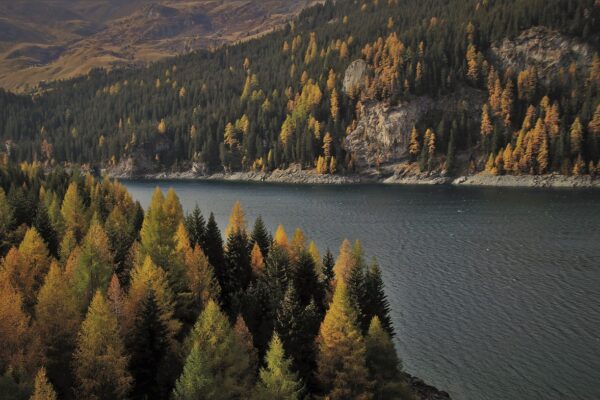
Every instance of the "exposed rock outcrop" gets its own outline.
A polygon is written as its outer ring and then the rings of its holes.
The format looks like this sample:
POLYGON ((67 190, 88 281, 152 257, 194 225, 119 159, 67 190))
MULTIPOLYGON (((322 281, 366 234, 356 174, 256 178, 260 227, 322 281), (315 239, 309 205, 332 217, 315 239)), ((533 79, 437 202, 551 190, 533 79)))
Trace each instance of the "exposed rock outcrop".
POLYGON ((348 95, 361 89, 366 85, 366 79, 368 76, 369 72, 367 63, 361 59, 357 59, 350 64, 346 70, 343 81, 343 89, 344 93, 348 95))
POLYGON ((580 68, 590 66, 595 51, 591 46, 583 42, 544 27, 535 27, 524 31, 514 39, 505 39, 501 42, 492 45, 489 56, 493 64, 502 71, 509 69, 517 72, 530 67, 535 67, 541 80, 547 84, 559 73, 560 69, 567 68, 574 63, 580 68))

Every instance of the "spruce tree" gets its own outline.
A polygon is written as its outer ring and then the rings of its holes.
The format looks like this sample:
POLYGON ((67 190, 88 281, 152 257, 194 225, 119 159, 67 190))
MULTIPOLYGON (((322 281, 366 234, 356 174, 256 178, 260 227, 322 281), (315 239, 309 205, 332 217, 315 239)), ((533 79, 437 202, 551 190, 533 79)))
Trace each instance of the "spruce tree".
POLYGON ((363 309, 366 318, 372 319, 373 317, 377 316, 381 324, 388 334, 392 337, 394 336, 394 332, 393 325, 390 314, 390 306, 385 291, 380 269, 376 261, 373 261, 365 277, 365 301, 363 309))
POLYGON ((266 258, 268 255, 272 240, 264 224, 262 217, 258 216, 255 222, 253 230, 251 236, 251 244, 257 244, 261 251, 262 256, 266 258))
POLYGON ((159 375, 162 362, 166 354, 169 345, 167 328, 162 320, 154 292, 150 287, 139 307, 139 311, 132 331, 129 336, 130 370, 134 380, 134 385, 132 393, 134 398, 147 399, 163 397, 163 391, 159 384, 159 375))
POLYGON ((199 207, 197 203, 192 212, 187 216, 185 220, 185 224, 187 231, 189 235, 190 243, 191 247, 198 245, 206 252, 206 223, 199 207))
POLYGON ((252 273, 250 254, 247 237, 244 231, 238 230, 232 230, 232 232, 228 237, 225 254, 225 272, 222 277, 221 287, 222 291, 222 298, 224 309, 233 315, 238 312, 233 310, 234 304, 250 282, 252 273))
POLYGON ((329 248, 328 247, 325 254, 323 257, 323 271, 324 281, 328 286, 335 278, 335 274, 334 270, 335 262, 334 257, 329 248))
POLYGON ((225 272, 225 265, 223 245, 223 240, 219 229, 215 220, 214 214, 211 213, 208 220, 206 230, 206 247, 204 251, 210 263, 213 267, 217 278, 221 287, 224 280, 225 272))
POLYGON ((53 257, 58 257, 58 248, 59 244, 58 239, 58 234, 55 229, 50 220, 47 209, 43 202, 40 202, 37 208, 33 226, 34 226, 46 243, 47 246, 50 253, 53 257))

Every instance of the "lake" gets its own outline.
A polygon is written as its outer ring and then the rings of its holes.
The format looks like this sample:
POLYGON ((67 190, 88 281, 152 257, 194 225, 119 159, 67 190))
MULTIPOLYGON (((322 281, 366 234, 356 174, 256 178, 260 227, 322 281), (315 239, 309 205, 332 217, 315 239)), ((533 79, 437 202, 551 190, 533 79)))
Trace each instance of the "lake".
POLYGON ((233 202, 240 199, 250 223, 260 214, 271 232, 282 222, 290 237, 296 227, 301 227, 309 239, 314 239, 322 252, 329 246, 336 256, 343 238, 360 239, 368 257, 375 256, 381 266, 397 335, 396 346, 406 371, 449 393, 456 399, 600 399, 600 191, 595 191, 366 185, 348 186, 308 186, 218 182, 144 181, 124 181, 130 192, 146 209, 155 186, 174 187, 188 212, 198 203, 206 217, 213 211, 221 229, 225 229, 233 202))

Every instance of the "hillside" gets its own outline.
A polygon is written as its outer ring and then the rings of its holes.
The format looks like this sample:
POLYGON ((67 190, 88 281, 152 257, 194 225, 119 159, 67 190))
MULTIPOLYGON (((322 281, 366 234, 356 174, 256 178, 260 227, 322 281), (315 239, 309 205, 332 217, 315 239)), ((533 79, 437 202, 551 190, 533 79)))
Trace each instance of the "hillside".
POLYGON ((600 2, 591 0, 419 1, 364 1, 359 4, 348 0, 326 3, 307 9, 282 29, 243 43, 164 60, 144 68, 125 68, 112 71, 94 70, 82 78, 47 84, 45 91, 32 97, 0 93, 0 132, 13 161, 37 160, 50 165, 57 163, 84 163, 123 176, 189 171, 191 176, 244 171, 270 174, 277 170, 301 170, 317 176, 358 174, 376 179, 432 178, 483 172, 492 175, 596 175, 600 173, 600 2))
POLYGON ((16 2, 1 2, 0 7, 0 87, 19 91, 26 90, 40 82, 74 77, 88 72, 95 67, 109 68, 144 64, 168 56, 176 55, 202 48, 207 48, 246 39, 279 26, 314 1, 308 0, 271 0, 267 1, 245 0, 226 1, 216 0, 134 0, 130 1, 100 0, 87 1, 47 0, 35 1, 27 0, 16 2))

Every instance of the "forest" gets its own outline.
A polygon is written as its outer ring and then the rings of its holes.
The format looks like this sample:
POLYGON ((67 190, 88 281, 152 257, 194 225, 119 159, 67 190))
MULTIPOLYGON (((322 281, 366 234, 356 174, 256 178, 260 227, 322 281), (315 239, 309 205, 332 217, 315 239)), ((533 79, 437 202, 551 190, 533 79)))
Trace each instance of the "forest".
POLYGON ((0 391, 3 399, 271 399, 329 398, 334 399, 415 399, 392 341, 394 332, 380 271, 376 261, 367 262, 360 242, 343 241, 336 259, 328 249, 322 257, 315 243, 307 239, 299 228, 289 237, 280 225, 272 237, 259 216, 251 227, 239 202, 234 203, 228 225, 222 235, 211 212, 207 220, 197 207, 186 216, 174 190, 164 193, 157 188, 145 212, 120 183, 58 168, 45 173, 39 165, 2 163, 0 167, 0 391))
POLYGON ((249 41, 171 58, 139 69, 94 70, 85 76, 65 81, 47 82, 36 91, 23 96, 0 90, 0 137, 4 142, 4 152, 12 162, 37 161, 49 167, 58 164, 85 164, 108 169, 130 158, 145 159, 162 170, 188 169, 192 163, 200 163, 209 171, 268 171, 296 164, 321 174, 350 173, 356 170, 353 154, 345 149, 344 140, 360 118, 363 105, 374 100, 393 105, 422 95, 437 100, 466 88, 484 93, 487 98, 475 116, 460 107, 446 113, 430 113, 416 123, 408 145, 411 160, 423 171, 443 169, 452 174, 460 160, 466 160, 470 172, 485 170, 495 174, 541 174, 555 172, 571 175, 600 173, 600 59, 598 55, 600 31, 600 4, 594 0, 362 0, 328 1, 306 10, 282 29, 249 41), (590 65, 570 64, 550 78, 530 65, 518 70, 500 68, 490 56, 490 47, 495 43, 540 25, 591 46, 594 52, 590 65), (345 69, 355 59, 364 59, 371 73, 363 88, 343 91, 345 69))

